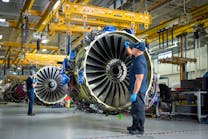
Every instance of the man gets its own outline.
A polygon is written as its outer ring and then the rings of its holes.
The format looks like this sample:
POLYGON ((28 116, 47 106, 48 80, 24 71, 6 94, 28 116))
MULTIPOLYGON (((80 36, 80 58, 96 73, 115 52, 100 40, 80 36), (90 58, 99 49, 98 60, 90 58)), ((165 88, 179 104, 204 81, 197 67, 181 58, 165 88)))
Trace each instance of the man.
POLYGON ((144 43, 140 42, 139 42, 135 44, 130 44, 131 43, 129 41, 125 41, 124 44, 124 46, 128 55, 132 56, 132 61, 129 73, 130 75, 130 86, 129 90, 131 93, 130 100, 132 104, 132 106, 131 110, 133 122, 132 126, 128 127, 127 128, 130 134, 143 134, 144 132, 144 127, 145 115, 144 106, 145 108, 144 100, 145 94, 147 90, 147 83, 148 85, 147 78, 147 66, 145 56, 143 55, 145 50, 145 46, 144 43), (132 49, 129 47, 131 45, 132 49))
POLYGON ((37 80, 35 78, 35 72, 34 70, 30 70, 30 74, 26 81, 27 93, 29 101, 28 110, 28 115, 31 116, 35 115, 33 112, 34 95, 34 89, 37 83, 37 80))

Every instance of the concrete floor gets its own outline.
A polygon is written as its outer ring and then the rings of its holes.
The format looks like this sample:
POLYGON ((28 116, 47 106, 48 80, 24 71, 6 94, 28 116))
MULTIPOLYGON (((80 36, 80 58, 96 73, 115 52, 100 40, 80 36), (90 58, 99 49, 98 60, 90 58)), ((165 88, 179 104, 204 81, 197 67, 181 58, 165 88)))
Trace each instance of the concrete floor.
POLYGON ((5 104, 7 105, 0 104, 0 139, 128 139, 137 139, 135 138, 147 139, 207 139, 208 133, 208 125, 204 124, 200 124, 196 121, 192 120, 193 121, 165 120, 160 120, 156 119, 146 118, 145 129, 145 134, 141 136, 127 134, 126 128, 131 122, 131 116, 124 116, 121 120, 116 116, 107 116, 100 114, 91 114, 78 111, 74 111, 74 109, 58 108, 50 108, 42 106, 35 106, 33 111, 37 114, 31 117, 26 115, 27 109, 27 104, 5 104))

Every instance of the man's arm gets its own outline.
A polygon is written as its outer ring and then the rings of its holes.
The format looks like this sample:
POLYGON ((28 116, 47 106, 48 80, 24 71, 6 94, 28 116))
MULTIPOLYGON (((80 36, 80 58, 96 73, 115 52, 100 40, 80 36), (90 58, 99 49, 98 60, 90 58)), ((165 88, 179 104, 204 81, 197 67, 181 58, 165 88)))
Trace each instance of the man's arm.
POLYGON ((126 47, 126 51, 129 56, 132 56, 132 50, 129 46, 127 49, 126 47))
POLYGON ((33 80, 32 87, 35 88, 37 84, 37 80, 34 78, 33 80))
POLYGON ((37 84, 36 82, 34 83, 32 83, 32 87, 35 88, 37 84))
POLYGON ((129 56, 132 56, 132 49, 129 47, 130 43, 129 41, 124 41, 124 44, 125 50, 129 56))
POLYGON ((137 94, 141 86, 142 81, 144 76, 144 74, 137 74, 135 75, 136 79, 135 81, 133 93, 137 94))

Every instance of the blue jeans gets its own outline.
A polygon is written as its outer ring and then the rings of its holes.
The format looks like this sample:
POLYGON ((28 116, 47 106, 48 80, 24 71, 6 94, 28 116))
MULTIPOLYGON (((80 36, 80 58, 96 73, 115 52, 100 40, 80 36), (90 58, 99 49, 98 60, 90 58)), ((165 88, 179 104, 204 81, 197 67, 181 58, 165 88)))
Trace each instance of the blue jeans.
POLYGON ((34 90, 28 90, 27 93, 29 101, 28 110, 28 114, 32 114, 33 109, 34 97, 34 90))
POLYGON ((145 113, 144 106, 145 108, 144 99, 145 95, 146 94, 142 93, 139 92, 137 96, 137 97, 136 101, 132 103, 131 114, 132 112, 133 125, 131 126, 135 129, 139 129, 137 130, 144 132, 144 127, 145 117, 145 113))

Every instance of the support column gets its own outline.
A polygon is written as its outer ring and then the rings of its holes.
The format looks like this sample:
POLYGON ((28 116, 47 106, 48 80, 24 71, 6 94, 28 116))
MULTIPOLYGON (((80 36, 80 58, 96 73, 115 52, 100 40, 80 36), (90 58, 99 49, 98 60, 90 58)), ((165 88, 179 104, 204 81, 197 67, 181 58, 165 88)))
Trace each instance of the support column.
MULTIPOLYGON (((181 57, 182 58, 184 58, 184 35, 181 35, 180 47, 181 57)), ((185 64, 180 64, 180 80, 184 80, 185 78, 185 64)))

